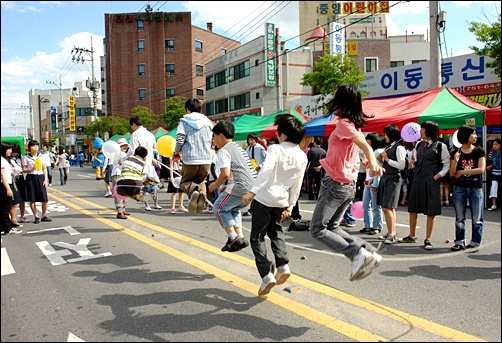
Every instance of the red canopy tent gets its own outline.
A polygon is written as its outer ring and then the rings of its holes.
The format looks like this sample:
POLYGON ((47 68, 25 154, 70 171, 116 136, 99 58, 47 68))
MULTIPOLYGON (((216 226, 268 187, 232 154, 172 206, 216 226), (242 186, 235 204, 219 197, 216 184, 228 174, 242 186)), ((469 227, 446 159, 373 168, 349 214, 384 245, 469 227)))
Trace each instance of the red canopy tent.
POLYGON ((499 106, 487 109, 485 113, 485 125, 490 126, 501 125, 501 107, 499 104, 499 106))

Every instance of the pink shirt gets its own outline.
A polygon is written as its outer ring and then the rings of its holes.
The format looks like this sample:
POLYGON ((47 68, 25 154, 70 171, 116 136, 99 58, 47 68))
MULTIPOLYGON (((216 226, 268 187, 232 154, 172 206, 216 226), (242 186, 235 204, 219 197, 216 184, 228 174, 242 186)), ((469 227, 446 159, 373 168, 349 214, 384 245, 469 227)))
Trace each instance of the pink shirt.
POLYGON ((334 130, 330 135, 328 143, 328 149, 326 158, 321 160, 320 163, 328 175, 335 181, 342 183, 349 183, 353 181, 357 178, 359 169, 356 166, 358 157, 359 147, 350 140, 361 134, 361 130, 355 128, 355 125, 347 119, 339 119, 334 130))

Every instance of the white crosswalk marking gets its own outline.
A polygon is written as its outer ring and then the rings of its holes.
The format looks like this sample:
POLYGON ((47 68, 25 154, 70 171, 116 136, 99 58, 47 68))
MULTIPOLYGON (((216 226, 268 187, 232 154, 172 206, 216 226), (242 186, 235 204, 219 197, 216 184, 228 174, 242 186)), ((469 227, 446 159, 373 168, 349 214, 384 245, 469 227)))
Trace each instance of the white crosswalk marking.
POLYGON ((7 275, 15 273, 15 271, 8 255, 6 248, 1 248, 1 276, 7 275))

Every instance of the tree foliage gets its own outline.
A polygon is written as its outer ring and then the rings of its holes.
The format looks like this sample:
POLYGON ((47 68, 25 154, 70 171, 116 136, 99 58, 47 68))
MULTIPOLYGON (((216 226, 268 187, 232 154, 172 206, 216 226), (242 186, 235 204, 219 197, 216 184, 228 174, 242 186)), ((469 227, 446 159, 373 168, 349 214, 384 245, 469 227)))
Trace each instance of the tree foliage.
POLYGON ((186 114, 185 107, 186 98, 179 96, 176 96, 165 99, 165 114, 159 115, 159 119, 163 121, 166 125, 166 129, 169 130, 173 129, 177 127, 181 118, 186 114))
POLYGON ((339 85, 343 83, 353 83, 359 86, 364 79, 364 74, 355 60, 340 54, 335 55, 328 55, 320 57, 315 63, 313 72, 304 74, 300 85, 314 87, 318 93, 322 95, 321 100, 327 95, 332 94, 339 85))
POLYGON ((501 79, 501 15, 499 12, 497 21, 493 23, 484 23, 473 21, 470 22, 469 32, 473 32, 479 42, 484 43, 484 47, 480 48, 472 46, 470 47, 476 54, 493 58, 493 61, 485 63, 486 67, 494 68, 494 73, 501 79))

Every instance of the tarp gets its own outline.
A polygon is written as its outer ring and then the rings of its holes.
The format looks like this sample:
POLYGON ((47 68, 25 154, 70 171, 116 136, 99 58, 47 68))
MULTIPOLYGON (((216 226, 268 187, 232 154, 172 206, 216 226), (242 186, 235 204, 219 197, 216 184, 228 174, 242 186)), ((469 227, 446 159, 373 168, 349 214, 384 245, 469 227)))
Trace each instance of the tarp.
POLYGON ((234 123, 236 133, 234 137, 234 141, 246 140, 249 133, 256 133, 260 137, 262 136, 268 138, 275 136, 276 127, 273 125, 275 118, 279 115, 290 114, 298 118, 303 123, 307 122, 308 118, 307 118, 293 109, 287 109, 268 115, 263 116, 243 115, 232 122, 234 123))
POLYGON ((490 107, 487 111, 486 109, 485 124, 488 126, 501 125, 501 107, 499 104, 499 106, 491 108, 490 107))
POLYGON ((161 127, 159 127, 155 129, 150 131, 155 137, 157 141, 161 136, 162 136, 168 133, 168 130, 165 129, 161 127))
MULTIPOLYGON (((480 127, 485 126, 485 112, 488 108, 473 101, 456 91, 448 87, 443 87, 420 93, 401 97, 373 99, 363 99, 362 103, 364 113, 374 117, 367 120, 367 126, 361 129, 365 132, 382 132, 387 125, 394 124, 400 129, 409 122, 421 123, 428 120, 437 122, 441 130, 457 129, 462 125, 469 125, 480 127)), ((315 119, 305 124, 307 136, 315 136, 328 137, 335 127, 333 119, 324 121, 315 119)))
POLYGON ((124 136, 120 134, 119 134, 114 134, 113 136, 108 139, 111 140, 116 141, 120 138, 124 136))

